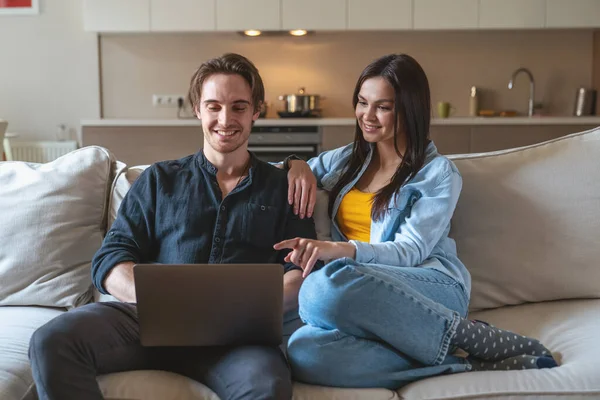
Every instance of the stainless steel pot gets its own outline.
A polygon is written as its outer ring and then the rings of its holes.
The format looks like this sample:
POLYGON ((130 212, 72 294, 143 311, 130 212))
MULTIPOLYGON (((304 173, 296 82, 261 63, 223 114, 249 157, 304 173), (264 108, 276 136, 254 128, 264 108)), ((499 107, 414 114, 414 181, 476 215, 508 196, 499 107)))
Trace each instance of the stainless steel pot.
POLYGON ((319 107, 320 95, 313 95, 305 94, 305 88, 299 88, 299 89, 297 94, 291 94, 283 95, 279 96, 279 100, 284 101, 284 111, 288 113, 304 113, 317 112, 320 110, 319 107))

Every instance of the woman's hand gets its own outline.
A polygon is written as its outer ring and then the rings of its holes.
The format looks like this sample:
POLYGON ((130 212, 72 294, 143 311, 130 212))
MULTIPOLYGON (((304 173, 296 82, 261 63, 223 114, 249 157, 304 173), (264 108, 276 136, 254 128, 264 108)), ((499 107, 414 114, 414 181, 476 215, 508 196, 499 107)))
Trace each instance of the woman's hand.
POLYGON ((295 238, 282 241, 274 245, 274 249, 279 250, 288 248, 293 250, 285 257, 285 262, 291 262, 296 265, 301 267, 303 271, 303 278, 309 275, 313 268, 317 260, 328 260, 346 257, 354 258, 356 250, 354 246, 350 243, 344 242, 338 242, 322 241, 311 239, 299 238, 295 238))
POLYGON ((289 163, 290 167, 288 174, 288 203, 293 205, 294 213, 302 218, 307 217, 312 217, 316 200, 316 179, 310 168, 306 162, 302 160, 291 160, 289 163))

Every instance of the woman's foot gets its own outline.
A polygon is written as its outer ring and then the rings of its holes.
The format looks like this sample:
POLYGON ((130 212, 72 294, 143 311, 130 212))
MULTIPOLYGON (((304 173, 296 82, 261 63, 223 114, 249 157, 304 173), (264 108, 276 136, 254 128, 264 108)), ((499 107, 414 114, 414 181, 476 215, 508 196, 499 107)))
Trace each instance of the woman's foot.
POLYGON ((482 360, 493 361, 498 361, 517 356, 526 355, 534 356, 538 357, 548 355, 552 353, 537 340, 508 331, 497 328, 484 322, 475 320, 471 321, 462 318, 451 341, 451 346, 455 346, 467 352, 471 356, 482 360))
POLYGON ((558 365, 554 359, 550 356, 542 356, 540 357, 522 354, 524 355, 512 357, 498 361, 488 361, 482 360, 472 357, 466 357, 469 363, 472 371, 490 371, 536 369, 540 369, 557 367, 558 365))

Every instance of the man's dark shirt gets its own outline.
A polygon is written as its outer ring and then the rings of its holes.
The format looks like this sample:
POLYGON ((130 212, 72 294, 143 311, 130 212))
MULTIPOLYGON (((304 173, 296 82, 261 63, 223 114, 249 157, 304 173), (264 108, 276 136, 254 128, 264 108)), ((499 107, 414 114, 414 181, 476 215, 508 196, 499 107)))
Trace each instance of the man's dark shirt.
POLYGON ((297 237, 316 238, 313 219, 301 219, 295 216, 287 200, 288 187, 287 172, 270 165, 258 159, 252 153, 249 175, 223 199, 216 177, 217 168, 208 161, 201 152, 178 160, 155 163, 144 171, 131 187, 120 206, 117 217, 92 261, 92 277, 94 285, 103 293, 107 293, 102 284, 110 269, 121 262, 175 264, 230 263, 281 263, 285 271, 300 268, 290 263, 284 263, 284 257, 290 250, 275 251, 273 245, 282 240, 297 237))

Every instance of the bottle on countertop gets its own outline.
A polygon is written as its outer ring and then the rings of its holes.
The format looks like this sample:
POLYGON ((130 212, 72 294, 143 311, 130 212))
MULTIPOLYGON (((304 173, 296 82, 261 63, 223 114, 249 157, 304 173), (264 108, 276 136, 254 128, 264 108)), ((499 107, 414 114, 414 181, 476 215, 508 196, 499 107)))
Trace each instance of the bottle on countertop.
POLYGON ((476 87, 472 85, 471 89, 469 103, 469 116, 474 117, 478 116, 479 106, 478 92, 476 87))

